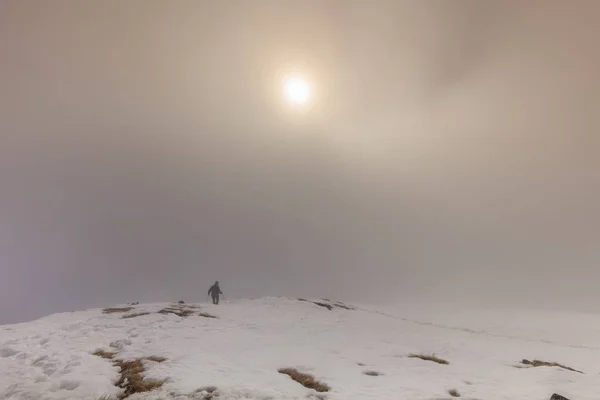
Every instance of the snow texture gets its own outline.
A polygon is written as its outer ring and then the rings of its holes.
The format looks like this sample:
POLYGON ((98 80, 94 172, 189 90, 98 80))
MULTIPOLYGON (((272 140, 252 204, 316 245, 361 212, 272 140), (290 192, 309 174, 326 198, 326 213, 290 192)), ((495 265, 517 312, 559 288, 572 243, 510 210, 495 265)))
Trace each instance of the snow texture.
POLYGON ((489 311, 454 312, 438 308, 422 309, 415 307, 357 307, 353 310, 333 306, 333 302, 318 300, 332 309, 307 301, 279 298, 266 298, 255 300, 231 300, 218 306, 201 305, 188 317, 157 313, 170 304, 141 304, 128 313, 103 314, 101 309, 53 315, 33 322, 0 327, 0 399, 22 400, 65 399, 98 399, 104 395, 120 396, 122 390, 114 386, 119 377, 119 368, 110 360, 92 354, 99 349, 116 352, 115 359, 128 360, 153 356, 166 357, 164 362, 144 361, 146 379, 168 379, 161 388, 151 392, 134 394, 128 399, 196 399, 209 398, 202 388, 215 387, 214 400, 251 399, 255 400, 324 399, 430 400, 451 398, 447 391, 455 388, 463 399, 547 400, 554 391, 574 400, 597 400, 600 396, 600 317, 591 314, 489 311), (331 392, 319 394, 278 373, 278 369, 289 367, 309 374, 331 387, 331 392), (555 367, 529 367, 519 364, 523 358, 557 362, 584 372, 580 374, 555 367), (449 366, 407 357, 413 353, 433 354, 449 361, 449 366), (121 316, 140 312, 151 314, 125 319, 121 316), (219 318, 199 317, 201 311, 219 318), (365 375, 368 370, 381 374, 377 376, 365 375))

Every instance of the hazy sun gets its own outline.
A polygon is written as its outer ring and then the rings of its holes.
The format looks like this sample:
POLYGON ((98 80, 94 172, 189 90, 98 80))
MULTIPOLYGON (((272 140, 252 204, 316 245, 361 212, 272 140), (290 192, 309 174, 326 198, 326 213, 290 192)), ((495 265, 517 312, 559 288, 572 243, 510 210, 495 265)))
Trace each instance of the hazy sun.
POLYGON ((303 104, 307 102, 310 96, 310 88, 308 82, 301 78, 295 77, 293 78, 289 78, 285 81, 284 88, 285 95, 289 102, 296 104, 303 104))

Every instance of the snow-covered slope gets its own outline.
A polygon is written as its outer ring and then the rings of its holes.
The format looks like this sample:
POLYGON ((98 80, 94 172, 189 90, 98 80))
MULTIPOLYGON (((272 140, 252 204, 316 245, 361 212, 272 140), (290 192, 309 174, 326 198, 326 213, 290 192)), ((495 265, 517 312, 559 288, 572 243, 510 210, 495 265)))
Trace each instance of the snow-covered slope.
POLYGON ((450 398, 449 390, 456 389, 463 399, 547 400, 554 391, 576 400, 600 400, 600 319, 591 315, 556 316, 566 322, 562 325, 546 315, 531 314, 512 320, 503 315, 498 319, 488 313, 460 313, 453 319, 451 313, 423 314, 406 310, 361 307, 351 310, 335 306, 331 309, 310 302, 278 298, 234 300, 217 306, 202 304, 177 306, 191 314, 185 317, 157 312, 170 304, 142 304, 127 312, 104 314, 102 309, 54 315, 33 322, 0 327, 0 399, 97 399, 104 395, 119 396, 123 391, 115 385, 121 375, 116 361, 158 356, 166 358, 165 362, 143 361, 145 379, 167 379, 162 387, 150 392, 133 394, 128 399, 271 399, 317 399, 317 392, 301 385, 277 370, 288 367, 311 375, 332 389, 319 395, 327 399, 427 400, 450 398), (520 362, 523 358, 557 362, 584 372, 583 374, 556 367, 521 368, 520 362), (447 366, 407 356, 414 353, 433 354, 450 362, 447 366), (92 354, 98 349, 115 353, 113 361, 92 354), (211 386, 218 388, 212 395, 197 390, 211 386), (527 321, 526 326, 510 326, 509 321, 527 321), (142 312, 150 313, 129 319, 122 316, 142 312), (200 312, 211 313, 219 318, 199 317, 200 312), (364 375, 365 371, 377 371, 379 376, 364 375))

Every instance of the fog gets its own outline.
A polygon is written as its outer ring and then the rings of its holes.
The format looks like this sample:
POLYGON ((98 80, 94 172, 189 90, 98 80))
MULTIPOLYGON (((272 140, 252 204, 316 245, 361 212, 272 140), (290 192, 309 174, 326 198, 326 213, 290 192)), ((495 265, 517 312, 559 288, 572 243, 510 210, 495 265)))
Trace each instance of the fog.
POLYGON ((0 11, 0 324, 24 321, 51 313, 132 301, 204 301, 210 284, 218 279, 226 297, 296 296, 333 298, 359 302, 451 302, 503 307, 546 307, 598 312, 600 213, 600 133, 600 3, 593 1, 309 1, 153 1, 147 0, 63 1, 3 0, 0 11), (280 95, 280 75, 287 70, 305 73, 313 88, 313 102, 303 111, 293 110, 280 95))

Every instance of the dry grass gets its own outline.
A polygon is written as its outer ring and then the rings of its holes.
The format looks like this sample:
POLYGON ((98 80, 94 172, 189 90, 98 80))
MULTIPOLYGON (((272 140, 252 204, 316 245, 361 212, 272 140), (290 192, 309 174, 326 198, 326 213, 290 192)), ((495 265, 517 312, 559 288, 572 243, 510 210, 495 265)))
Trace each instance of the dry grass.
POLYGON ((183 302, 179 302, 175 303, 171 303, 168 308, 182 309, 187 308, 198 308, 198 306, 193 304, 187 304, 183 302))
POLYGON ((427 361, 431 361, 440 364, 444 365, 448 365, 449 363, 448 361, 437 357, 435 354, 430 355, 418 354, 411 354, 407 357, 412 358, 416 358, 427 361))
POLYGON ((318 392, 327 392, 331 389, 329 386, 318 381, 311 375, 302 373, 295 369, 290 368, 278 369, 279 373, 287 375, 292 379, 307 388, 316 390, 318 392))
POLYGON ((151 313, 147 312, 140 312, 138 313, 128 314, 121 317, 123 319, 135 318, 138 317, 148 315, 151 313))
POLYGON ((448 391, 448 394, 453 397, 460 397, 460 394, 456 389, 452 389, 448 391))
POLYGON ((378 376, 382 375, 382 374, 376 371, 372 371, 371 370, 363 372, 364 375, 371 376, 378 376))
POLYGON ((147 360, 159 363, 161 363, 167 360, 167 358, 160 356, 150 356, 145 358, 147 360))
POLYGON ((116 354, 115 352, 106 351, 101 349, 97 349, 93 354, 93 355, 106 359, 112 360, 116 354))
POLYGON ((197 315, 207 318, 210 318, 217 319, 218 317, 208 313, 202 312, 197 315))
POLYGON ((559 363, 553 362, 548 362, 544 361, 536 360, 531 361, 526 359, 522 359, 522 364, 531 366, 532 367, 557 367, 562 368, 566 370, 583 374, 583 372, 564 365, 559 363))
POLYGON ((365 364, 360 362, 357 362, 357 365, 360 366, 365 366, 365 364))
POLYGON ((342 309, 354 311, 356 309, 352 307, 345 304, 341 302, 337 302, 333 304, 335 305, 334 306, 338 308, 342 308, 342 309))
POLYGON ((302 298, 298 298, 298 301, 311 303, 316 305, 327 309, 331 311, 335 308, 339 308, 347 310, 354 310, 356 309, 343 303, 338 301, 334 302, 328 299, 320 299, 324 301, 325 302, 317 301, 312 301, 302 298))
POLYGON ((164 314, 174 314, 180 317, 187 317, 195 313, 194 312, 194 311, 188 309, 178 308, 167 308, 160 310, 159 313, 164 314))
POLYGON ((111 308, 107 308, 103 309, 103 313, 105 314, 120 313, 128 312, 135 308, 133 307, 125 307, 117 308, 119 307, 115 307, 111 308))
POLYGON ((166 382, 163 380, 155 380, 151 379, 145 380, 141 374, 146 371, 141 359, 134 359, 136 360, 126 361, 119 360, 115 361, 115 365, 119 366, 121 376, 115 385, 125 390, 124 393, 119 397, 122 399, 126 398, 136 393, 148 392, 161 387, 166 382))
POLYGON ((330 311, 334 308, 333 307, 332 305, 320 302, 312 302, 316 305, 321 307, 326 308, 330 311))

